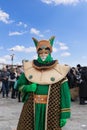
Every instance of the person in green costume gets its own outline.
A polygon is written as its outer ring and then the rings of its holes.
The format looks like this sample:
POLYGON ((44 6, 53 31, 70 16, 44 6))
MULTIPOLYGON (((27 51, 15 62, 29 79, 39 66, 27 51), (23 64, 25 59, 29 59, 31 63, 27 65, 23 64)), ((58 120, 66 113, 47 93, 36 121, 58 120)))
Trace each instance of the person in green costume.
POLYGON ((32 38, 35 44, 38 56, 39 57, 35 60, 31 61, 24 61, 23 63, 24 69, 24 73, 22 73, 17 82, 17 86, 18 90, 22 92, 23 96, 22 100, 24 103, 20 116, 17 127, 17 130, 61 130, 63 126, 67 123, 67 119, 70 118, 71 111, 70 110, 70 101, 71 103, 70 93, 68 85, 68 81, 66 77, 67 73, 69 72, 70 68, 68 65, 63 65, 59 64, 57 60, 53 60, 52 56, 51 55, 54 39, 56 37, 52 36, 49 40, 42 40, 38 41, 36 38, 32 38))

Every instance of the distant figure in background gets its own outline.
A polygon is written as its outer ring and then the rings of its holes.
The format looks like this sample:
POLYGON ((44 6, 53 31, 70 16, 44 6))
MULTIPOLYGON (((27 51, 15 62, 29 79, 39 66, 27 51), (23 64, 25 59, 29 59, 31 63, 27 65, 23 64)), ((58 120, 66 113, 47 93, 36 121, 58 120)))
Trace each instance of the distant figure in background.
POLYGON ((2 85, 1 74, 1 69, 0 72, 0 94, 2 90, 2 85))
POLYGON ((0 78, 0 94, 2 91, 2 82, 0 78))
POLYGON ((79 91, 79 96, 80 104, 82 105, 86 104, 85 101, 86 99, 87 101, 87 67, 82 67, 79 63, 77 66, 77 75, 78 79, 77 77, 78 81, 79 91))
POLYGON ((1 74, 2 87, 2 96, 4 99, 6 93, 6 97, 8 97, 9 90, 8 81, 8 80, 10 73, 8 72, 6 67, 3 67, 1 74))
POLYGON ((12 68, 10 72, 9 79, 9 87, 11 90, 11 98, 15 99, 16 97, 16 89, 15 91, 14 86, 17 76, 16 68, 12 68))
POLYGON ((79 86, 78 88, 77 84, 76 80, 77 82, 76 77, 76 71, 74 67, 72 67, 67 75, 69 87, 70 87, 71 99, 71 101, 75 101, 79 95, 79 86))

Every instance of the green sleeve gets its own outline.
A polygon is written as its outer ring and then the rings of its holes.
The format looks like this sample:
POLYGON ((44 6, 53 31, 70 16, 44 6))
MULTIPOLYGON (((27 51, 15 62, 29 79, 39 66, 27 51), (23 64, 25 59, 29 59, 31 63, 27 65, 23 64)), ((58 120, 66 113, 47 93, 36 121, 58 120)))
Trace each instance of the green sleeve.
POLYGON ((70 96, 70 92, 68 84, 68 82, 66 81, 62 83, 61 86, 61 113, 60 117, 61 119, 65 119, 70 118, 70 114, 71 114, 70 110, 71 100, 70 96))
POLYGON ((20 87, 24 85, 27 85, 28 84, 28 80, 26 78, 24 73, 22 73, 17 81, 17 89, 19 90, 20 87))
POLYGON ((22 102, 26 102, 28 99, 29 95, 30 94, 22 91, 23 90, 23 86, 29 84, 29 82, 26 78, 24 73, 22 73, 17 81, 17 89, 22 92, 22 102))

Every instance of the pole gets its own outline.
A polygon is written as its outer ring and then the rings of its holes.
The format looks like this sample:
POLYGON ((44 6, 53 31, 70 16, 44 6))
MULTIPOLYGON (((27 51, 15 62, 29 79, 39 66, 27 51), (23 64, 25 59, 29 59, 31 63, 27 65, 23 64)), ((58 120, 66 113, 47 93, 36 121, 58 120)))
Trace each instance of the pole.
POLYGON ((10 55, 11 57, 11 61, 12 63, 11 64, 13 69, 13 66, 14 54, 10 55))

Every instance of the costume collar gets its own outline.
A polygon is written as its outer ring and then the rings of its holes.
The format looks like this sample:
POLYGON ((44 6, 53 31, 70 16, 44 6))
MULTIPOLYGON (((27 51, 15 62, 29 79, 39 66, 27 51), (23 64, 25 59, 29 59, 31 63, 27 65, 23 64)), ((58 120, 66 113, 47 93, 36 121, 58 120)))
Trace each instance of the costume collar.
POLYGON ((38 60, 33 60, 33 67, 37 69, 49 69, 53 67, 57 64, 58 64, 58 61, 56 60, 52 60, 51 62, 47 62, 46 64, 39 63, 38 60))

